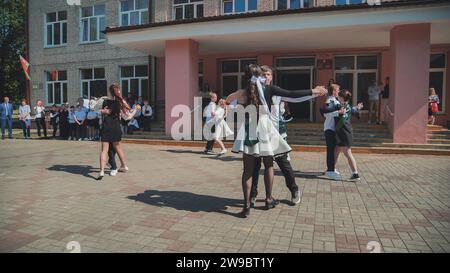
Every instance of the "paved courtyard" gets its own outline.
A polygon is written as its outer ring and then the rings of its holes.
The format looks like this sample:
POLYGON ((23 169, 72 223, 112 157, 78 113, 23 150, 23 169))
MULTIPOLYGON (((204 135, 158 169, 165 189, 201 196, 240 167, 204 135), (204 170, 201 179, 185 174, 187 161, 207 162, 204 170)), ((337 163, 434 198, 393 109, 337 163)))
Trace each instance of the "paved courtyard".
MULTIPOLYGON (((239 155, 230 154, 220 157, 203 155, 198 148, 132 145, 124 145, 131 172, 114 177, 106 176, 102 182, 94 181, 98 171, 99 143, 40 140, 6 140, 0 142, 0 252, 68 252, 66 247, 69 242, 79 242, 82 252, 334 252, 366 252, 367 243, 373 241, 380 243, 384 252, 450 252, 450 157, 398 155, 356 155, 362 179, 359 183, 329 181, 320 175, 325 167, 325 153, 292 153, 292 161, 303 196, 301 205, 289 206, 290 196, 280 172, 276 172, 274 196, 283 202, 274 210, 264 211, 262 199, 247 219, 237 218, 242 206, 241 177, 242 165, 239 155)), ((341 158, 337 167, 346 178, 350 176, 346 160, 341 158)), ((260 176, 260 199, 265 190, 260 176)))

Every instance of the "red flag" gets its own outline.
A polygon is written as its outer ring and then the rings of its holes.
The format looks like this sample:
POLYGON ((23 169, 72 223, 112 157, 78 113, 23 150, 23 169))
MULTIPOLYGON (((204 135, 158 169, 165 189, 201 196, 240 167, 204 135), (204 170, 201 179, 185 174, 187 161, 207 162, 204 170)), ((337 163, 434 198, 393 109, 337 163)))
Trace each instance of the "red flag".
POLYGON ((30 64, 21 56, 20 57, 20 62, 23 70, 25 74, 27 79, 30 80, 31 80, 30 76, 29 75, 29 68, 30 64))
POLYGON ((51 74, 51 77, 52 81, 56 81, 57 77, 57 71, 55 70, 53 70, 51 74))

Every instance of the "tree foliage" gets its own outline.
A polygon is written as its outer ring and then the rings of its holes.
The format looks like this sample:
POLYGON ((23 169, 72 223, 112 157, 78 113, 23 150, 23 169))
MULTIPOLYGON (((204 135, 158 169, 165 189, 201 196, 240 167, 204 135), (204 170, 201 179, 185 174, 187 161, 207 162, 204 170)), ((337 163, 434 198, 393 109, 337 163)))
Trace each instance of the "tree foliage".
POLYGON ((19 55, 25 56, 26 37, 25 33, 26 11, 26 7, 25 0, 0 0, 0 97, 9 96, 11 100, 17 103, 21 98, 25 97, 26 91, 26 78, 22 70, 19 60, 19 55))

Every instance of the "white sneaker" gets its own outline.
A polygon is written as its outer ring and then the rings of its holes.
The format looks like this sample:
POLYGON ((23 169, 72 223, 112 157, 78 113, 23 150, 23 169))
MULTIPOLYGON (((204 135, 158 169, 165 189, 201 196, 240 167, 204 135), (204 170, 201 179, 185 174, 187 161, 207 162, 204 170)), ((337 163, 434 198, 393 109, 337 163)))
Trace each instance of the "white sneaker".
POLYGON ((70 137, 69 136, 68 141, 71 141, 72 138, 70 137))
POLYGON ((79 140, 78 138, 78 141, 82 141, 81 137, 79 140))
POLYGON ((219 155, 222 155, 227 153, 227 149, 223 149, 225 150, 221 150, 219 153, 219 155))
POLYGON ((121 172, 126 173, 130 170, 129 169, 126 165, 125 167, 119 167, 121 168, 117 171, 121 172))
POLYGON ((110 176, 116 176, 118 172, 118 170, 112 170, 111 169, 110 176))
POLYGON ((336 168, 334 172, 339 175, 341 175, 339 171, 338 171, 336 168))
POLYGON ((335 172, 328 171, 325 173, 325 177, 326 176, 331 179, 335 181, 341 181, 342 179, 339 174, 338 174, 335 172))

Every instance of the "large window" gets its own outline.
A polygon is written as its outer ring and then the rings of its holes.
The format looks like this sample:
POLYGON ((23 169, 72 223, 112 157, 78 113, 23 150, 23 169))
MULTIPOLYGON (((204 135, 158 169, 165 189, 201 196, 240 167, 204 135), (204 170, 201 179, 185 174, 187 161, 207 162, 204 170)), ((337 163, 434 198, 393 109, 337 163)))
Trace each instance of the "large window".
POLYGON ((105 4, 101 5, 94 6, 81 8, 81 15, 80 30, 81 42, 86 43, 90 42, 103 41, 105 37, 102 32, 105 28, 105 4))
POLYGON ((137 66, 127 66, 121 67, 121 73, 120 77, 121 79, 121 83, 122 95, 126 98, 128 94, 131 93, 133 98, 136 99, 140 96, 142 96, 144 100, 149 99, 148 84, 148 65, 139 65, 137 66))
POLYGON ((54 71, 52 72, 46 72, 46 89, 47 99, 46 101, 47 105, 51 105, 55 104, 59 105, 67 102, 67 71, 54 71))
POLYGON ((222 87, 222 96, 227 96, 232 93, 239 89, 247 87, 246 86, 245 71, 246 67, 250 64, 255 64, 257 63, 256 59, 243 59, 239 60, 225 60, 221 62, 222 87))
POLYGON ((364 105, 364 109, 368 109, 368 89, 372 84, 373 81, 378 82, 378 59, 377 55, 362 56, 336 56, 334 64, 335 72, 335 82, 340 85, 342 89, 347 89, 353 94, 353 104, 355 105, 362 101, 364 105))
POLYGON ((257 11, 257 7, 258 1, 256 0, 223 0, 223 13, 226 14, 240 13, 253 11, 257 11))
POLYGON ((312 7, 313 5, 313 1, 311 0, 276 0, 277 8, 278 10, 293 9, 303 8, 312 7))
POLYGON ((124 1, 120 1, 120 25, 123 26, 145 24, 149 22, 148 4, 148 0, 128 0, 124 1))
POLYGON ((65 45, 67 44, 67 11, 61 11, 59 12, 55 12, 46 14, 45 19, 45 47, 51 47, 65 45))
POLYGON ((174 20, 185 19, 199 18, 203 17, 204 8, 203 1, 204 0, 174 0, 173 10, 174 20))
POLYGON ((430 69, 429 82, 430 88, 434 88, 440 100, 439 108, 439 112, 444 113, 445 111, 446 87, 445 82, 446 76, 445 78, 446 72, 446 54, 431 54, 430 59, 430 69))
POLYGON ((335 5, 341 5, 358 4, 365 3, 368 1, 366 0, 335 0, 335 5))
POLYGON ((81 96, 90 99, 94 97, 98 98, 107 95, 107 82, 105 78, 105 68, 94 68, 92 69, 80 69, 81 75, 81 96))

